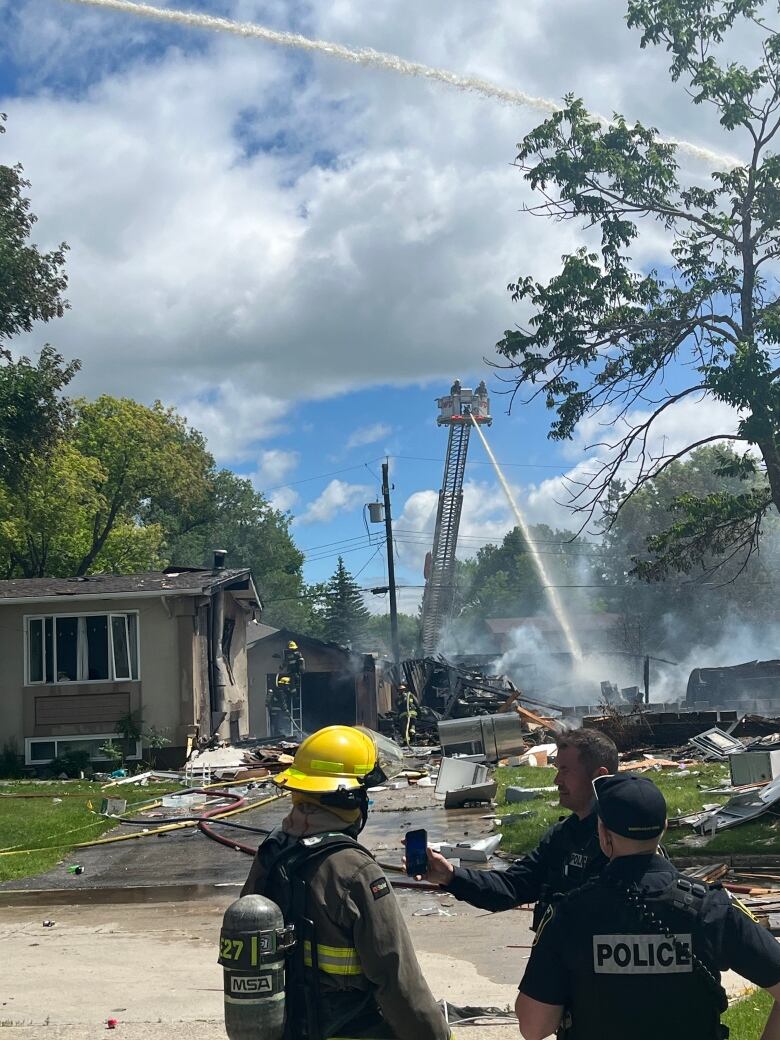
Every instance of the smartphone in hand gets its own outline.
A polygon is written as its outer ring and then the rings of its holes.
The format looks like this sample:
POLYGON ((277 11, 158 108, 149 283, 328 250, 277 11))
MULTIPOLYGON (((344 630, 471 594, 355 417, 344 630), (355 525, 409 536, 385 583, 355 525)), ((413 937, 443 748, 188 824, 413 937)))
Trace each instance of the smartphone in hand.
POLYGON ((427 846, 427 832, 424 828, 407 832, 405 838, 405 848, 406 870, 407 875, 413 877, 426 874, 428 869, 427 846))

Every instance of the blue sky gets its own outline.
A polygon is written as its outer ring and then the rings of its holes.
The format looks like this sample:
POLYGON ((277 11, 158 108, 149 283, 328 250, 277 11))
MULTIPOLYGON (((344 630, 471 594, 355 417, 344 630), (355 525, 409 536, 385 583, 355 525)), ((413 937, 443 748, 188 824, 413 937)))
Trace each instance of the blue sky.
MULTIPOLYGON (((339 548, 366 587, 384 580, 383 553, 368 543, 361 506, 378 494, 381 457, 391 455, 401 584, 418 585, 442 470, 446 433, 435 426, 435 397, 446 392, 453 378, 501 389, 487 363, 502 332, 522 317, 504 287, 520 273, 549 278, 563 254, 586 240, 575 226, 549 224, 520 212, 530 198, 512 164, 516 142, 541 116, 425 82, 247 40, 166 25, 60 0, 0 0, 0 109, 9 113, 8 132, 0 141, 0 162, 22 162, 30 179, 40 245, 68 241, 71 311, 57 324, 19 341, 19 350, 35 351, 47 340, 84 363, 76 389, 89 395, 105 392, 173 403, 204 433, 219 461, 247 475, 280 506, 293 512, 295 541, 307 552, 306 577, 318 581, 332 573, 339 548)), ((327 5, 276 0, 183 0, 178 6, 393 53, 555 99, 573 89, 601 113, 619 110, 712 149, 725 148, 710 112, 691 108, 681 87, 669 84, 664 55, 641 51, 612 0, 526 0, 445 0, 402 6, 395 0, 335 0, 327 5)), ((540 402, 525 406, 493 392, 492 444, 532 521, 571 526, 560 473, 581 474, 593 461, 587 445, 610 432, 590 425, 568 446, 547 441, 548 415, 540 402)), ((464 555, 510 528, 509 512, 476 440, 472 447, 462 529, 464 555)), ((700 401, 669 415, 659 433, 673 447, 691 427, 717 430, 730 415, 700 401)), ((665 263, 668 242, 653 228, 636 247, 636 259, 645 266, 665 263)), ((401 603, 414 610, 420 589, 409 589, 401 603)))

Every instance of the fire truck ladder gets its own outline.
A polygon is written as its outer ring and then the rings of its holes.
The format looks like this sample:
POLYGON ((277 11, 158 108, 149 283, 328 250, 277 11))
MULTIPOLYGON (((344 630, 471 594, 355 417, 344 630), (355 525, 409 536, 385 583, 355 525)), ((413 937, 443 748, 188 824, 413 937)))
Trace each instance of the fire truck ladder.
POLYGON ((454 597, 455 564, 457 541, 463 501, 463 481, 471 426, 469 422, 450 426, 443 482, 439 497, 430 569, 424 592, 422 625, 423 641, 423 654, 429 655, 435 652, 443 625, 451 614, 454 597))

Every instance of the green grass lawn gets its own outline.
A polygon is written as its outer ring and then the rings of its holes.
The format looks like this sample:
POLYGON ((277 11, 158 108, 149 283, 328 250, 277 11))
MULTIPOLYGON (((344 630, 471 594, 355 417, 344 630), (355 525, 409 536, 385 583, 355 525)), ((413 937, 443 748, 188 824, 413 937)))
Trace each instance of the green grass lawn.
POLYGON ((759 1040, 772 1005, 772 998, 764 990, 759 990, 735 1004, 723 1015, 722 1022, 729 1027, 732 1040, 759 1040))
POLYGON ((120 797, 127 800, 129 813, 132 807, 182 787, 177 784, 150 784, 146 786, 125 785, 104 790, 102 784, 85 781, 65 781, 39 782, 10 781, 0 783, 0 851, 15 853, 11 855, 0 855, 0 881, 38 874, 63 860, 78 864, 78 852, 72 845, 97 838, 116 825, 114 821, 98 815, 102 799, 107 796, 120 797), (41 798, 21 798, 22 794, 43 794, 41 798))
MULTIPOLYGON (((510 805, 504 802, 505 786, 538 787, 552 786, 555 773, 553 768, 518 767, 497 769, 499 815, 530 810, 534 814, 502 828, 502 850, 516 854, 531 850, 547 828, 568 812, 558 805, 556 792, 550 791, 531 801, 510 805)), ((780 853, 780 819, 768 815, 755 822, 743 824, 718 834, 704 843, 691 845, 684 840, 696 834, 690 826, 671 829, 663 840, 668 852, 683 855, 753 852, 780 853)), ((728 774, 728 766, 721 764, 697 764, 691 767, 689 776, 680 776, 673 768, 644 773, 657 784, 666 798, 670 817, 700 810, 703 804, 723 803, 728 800, 728 793, 711 793, 728 774)))

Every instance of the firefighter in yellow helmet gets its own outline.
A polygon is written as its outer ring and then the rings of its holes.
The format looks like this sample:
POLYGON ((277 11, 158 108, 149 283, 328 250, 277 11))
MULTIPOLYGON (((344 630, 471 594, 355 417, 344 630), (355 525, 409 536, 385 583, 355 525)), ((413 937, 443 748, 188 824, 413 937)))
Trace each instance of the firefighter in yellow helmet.
POLYGON ((368 806, 367 789, 397 774, 402 769, 402 753, 395 743, 363 727, 328 726, 303 740, 290 767, 272 779, 279 788, 292 792, 292 809, 280 827, 259 848, 241 895, 255 893, 267 896, 279 905, 288 924, 295 923, 297 939, 286 982, 288 1017, 286 1036, 311 1040, 330 1038, 396 1038, 400 1040, 446 1040, 450 1035, 445 1018, 422 975, 406 926, 387 877, 357 838, 366 821, 368 806))

